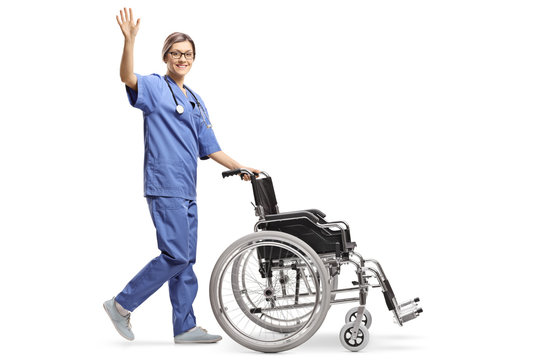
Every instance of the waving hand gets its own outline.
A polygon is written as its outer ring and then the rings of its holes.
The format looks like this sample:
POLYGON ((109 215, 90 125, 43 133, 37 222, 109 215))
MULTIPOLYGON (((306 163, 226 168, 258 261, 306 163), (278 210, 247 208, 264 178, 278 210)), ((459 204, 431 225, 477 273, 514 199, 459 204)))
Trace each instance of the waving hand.
POLYGON ((133 40, 138 32, 140 23, 140 17, 135 23, 133 19, 133 13, 131 8, 129 8, 129 14, 125 7, 124 10, 120 10, 120 18, 117 14, 116 18, 119 25, 123 34, 126 39, 133 40))

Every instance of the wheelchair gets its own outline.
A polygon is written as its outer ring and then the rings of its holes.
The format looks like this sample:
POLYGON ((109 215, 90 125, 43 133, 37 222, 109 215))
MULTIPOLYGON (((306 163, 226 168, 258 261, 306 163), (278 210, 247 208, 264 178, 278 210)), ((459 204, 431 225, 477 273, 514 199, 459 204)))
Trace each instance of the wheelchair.
POLYGON ((279 213, 278 207, 271 177, 265 171, 257 175, 245 169, 236 169, 222 173, 223 178, 236 175, 248 175, 251 181, 255 202, 255 213, 259 220, 254 227, 254 232, 243 237, 231 244, 221 255, 215 265, 211 276, 209 292, 212 311, 223 330, 236 342, 252 350, 271 353, 289 350, 307 341, 321 326, 331 305, 354 302, 360 303, 348 311, 345 317, 345 323, 339 334, 340 343, 349 351, 358 351, 366 347, 370 339, 369 330, 373 318, 365 306, 369 288, 381 288, 388 309, 393 313, 395 322, 400 325, 418 317, 423 310, 419 306, 419 297, 399 304, 379 261, 364 258, 355 251, 356 243, 351 241, 349 225, 343 221, 325 221, 326 216, 322 211, 315 209, 279 213), (355 269, 356 275, 351 287, 339 288, 338 279, 342 265, 350 265, 355 269), (338 299, 338 294, 355 292, 357 296, 338 299))

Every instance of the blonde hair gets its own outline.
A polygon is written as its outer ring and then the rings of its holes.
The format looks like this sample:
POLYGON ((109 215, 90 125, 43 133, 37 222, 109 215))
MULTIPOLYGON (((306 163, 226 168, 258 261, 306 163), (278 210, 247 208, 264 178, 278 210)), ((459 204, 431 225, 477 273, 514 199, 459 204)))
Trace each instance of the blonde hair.
POLYGON ((193 50, 193 55, 195 59, 196 50, 195 52, 195 46, 194 42, 189 35, 182 33, 178 32, 174 32, 167 37, 164 43, 162 51, 162 60, 166 62, 166 57, 169 51, 173 44, 179 42, 188 41, 191 43, 193 50))

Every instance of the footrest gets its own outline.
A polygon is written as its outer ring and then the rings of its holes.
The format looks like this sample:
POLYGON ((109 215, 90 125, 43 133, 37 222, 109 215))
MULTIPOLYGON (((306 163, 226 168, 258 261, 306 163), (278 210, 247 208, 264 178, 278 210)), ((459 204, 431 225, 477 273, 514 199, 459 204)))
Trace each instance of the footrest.
POLYGON ((402 309, 408 308, 409 307, 414 306, 419 303, 420 299, 417 297, 413 299, 400 304, 399 303, 399 308, 402 309))
POLYGON ((396 309, 399 317, 400 323, 404 323, 414 319, 418 317, 424 310, 420 307, 419 308, 419 304, 420 298, 415 298, 400 304, 398 309, 396 309))

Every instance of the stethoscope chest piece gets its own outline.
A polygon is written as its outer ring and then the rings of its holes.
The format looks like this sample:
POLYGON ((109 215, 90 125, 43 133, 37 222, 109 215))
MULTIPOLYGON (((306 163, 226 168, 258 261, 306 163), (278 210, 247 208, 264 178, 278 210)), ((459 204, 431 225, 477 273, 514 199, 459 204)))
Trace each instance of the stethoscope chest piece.
MULTIPOLYGON (((208 118, 208 115, 206 111, 201 105, 197 97, 189 88, 185 87, 185 89, 189 91, 193 96, 195 100, 200 113, 203 120, 206 125, 207 128, 212 128, 212 124, 210 122, 208 118)), ((166 82, 168 86, 174 101, 176 105, 176 110, 179 114, 183 114, 184 112, 184 108, 182 105, 178 104, 178 102, 174 93, 170 85, 169 81, 167 81, 167 76, 165 76, 165 82, 166 82)))

